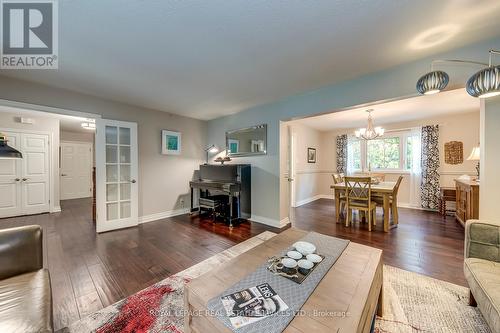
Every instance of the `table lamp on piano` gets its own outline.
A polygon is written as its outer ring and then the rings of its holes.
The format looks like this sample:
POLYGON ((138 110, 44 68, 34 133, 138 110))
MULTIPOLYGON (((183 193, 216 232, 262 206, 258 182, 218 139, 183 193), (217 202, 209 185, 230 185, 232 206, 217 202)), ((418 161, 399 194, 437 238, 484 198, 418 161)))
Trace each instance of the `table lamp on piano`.
POLYGON ((218 147, 214 144, 210 145, 209 145, 205 148, 206 156, 206 163, 204 164, 208 164, 209 157, 209 153, 210 153, 214 154, 219 152, 219 151, 218 147))

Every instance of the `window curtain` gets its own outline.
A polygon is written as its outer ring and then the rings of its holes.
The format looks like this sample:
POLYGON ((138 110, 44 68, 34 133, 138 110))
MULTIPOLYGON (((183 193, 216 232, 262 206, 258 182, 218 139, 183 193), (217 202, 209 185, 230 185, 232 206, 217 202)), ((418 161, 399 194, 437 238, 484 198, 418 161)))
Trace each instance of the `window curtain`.
POLYGON ((336 169, 338 173, 343 173, 345 174, 347 170, 347 153, 348 138, 346 134, 341 135, 337 136, 336 141, 336 169))
POLYGON ((409 206, 419 208, 421 207, 421 185, 422 177, 421 158, 422 154, 421 135, 421 126, 416 128, 412 128, 408 139, 411 143, 411 155, 408 157, 411 158, 410 179, 409 178, 410 188, 409 206))
POLYGON ((355 142, 354 138, 352 136, 348 136, 347 142, 347 170, 346 170, 348 175, 352 175, 355 171, 355 167, 354 163, 355 159, 354 157, 355 151, 353 146, 355 142))
POLYGON ((439 125, 430 125, 428 126, 423 126, 421 132, 421 167, 422 171, 421 190, 421 207, 434 210, 438 208, 439 195, 440 191, 440 183, 439 185, 440 176, 438 171, 440 162, 439 161, 439 148, 438 144, 439 136, 439 125))

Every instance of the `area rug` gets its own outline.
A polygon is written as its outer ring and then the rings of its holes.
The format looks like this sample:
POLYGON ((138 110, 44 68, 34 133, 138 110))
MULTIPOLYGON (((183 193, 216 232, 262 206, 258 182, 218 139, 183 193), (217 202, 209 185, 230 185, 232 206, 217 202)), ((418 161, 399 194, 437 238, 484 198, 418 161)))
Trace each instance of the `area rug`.
MULTIPOLYGON (((376 319, 375 333, 436 332, 448 333, 463 332, 490 332, 478 308, 468 307, 468 289, 463 287, 393 267, 384 265, 384 317, 376 319)), ((180 333, 184 332, 183 311, 183 289, 185 284, 200 275, 275 236, 273 232, 265 232, 254 237, 168 278, 97 312, 65 328, 62 332, 85 333, 89 332, 104 333, 130 333, 135 332, 164 333, 180 333)))

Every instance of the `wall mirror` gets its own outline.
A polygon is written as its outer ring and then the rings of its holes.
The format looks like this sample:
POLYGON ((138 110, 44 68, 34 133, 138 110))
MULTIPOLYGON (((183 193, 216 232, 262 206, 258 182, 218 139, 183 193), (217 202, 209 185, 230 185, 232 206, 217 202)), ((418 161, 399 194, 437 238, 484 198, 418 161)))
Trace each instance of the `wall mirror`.
POLYGON ((240 156, 263 155, 267 153, 267 125, 265 124, 255 126, 239 129, 226 132, 226 147, 228 156, 240 156))

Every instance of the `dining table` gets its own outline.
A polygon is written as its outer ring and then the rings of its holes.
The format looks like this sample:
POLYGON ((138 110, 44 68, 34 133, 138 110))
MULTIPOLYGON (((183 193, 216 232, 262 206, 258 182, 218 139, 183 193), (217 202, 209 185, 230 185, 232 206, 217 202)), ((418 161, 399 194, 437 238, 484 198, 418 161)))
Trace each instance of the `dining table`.
MULTIPOLYGON (((384 232, 389 232, 390 229, 397 227, 398 223, 397 200, 397 195, 394 195, 397 183, 396 181, 380 181, 380 182, 371 184, 371 194, 383 197, 383 213, 384 211, 383 226, 384 232), (392 215, 392 224, 390 220, 390 215, 392 215), (392 196, 392 205, 390 204, 391 200, 392 196)), ((340 223, 340 199, 341 193, 345 193, 346 185, 344 181, 330 186, 330 188, 334 190, 335 198, 336 223, 340 223)))

